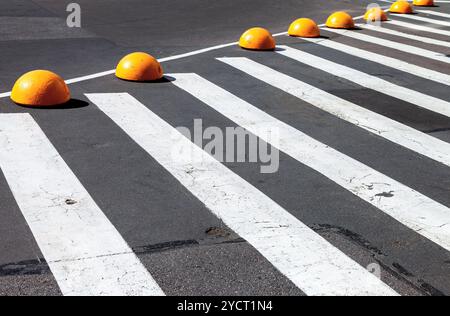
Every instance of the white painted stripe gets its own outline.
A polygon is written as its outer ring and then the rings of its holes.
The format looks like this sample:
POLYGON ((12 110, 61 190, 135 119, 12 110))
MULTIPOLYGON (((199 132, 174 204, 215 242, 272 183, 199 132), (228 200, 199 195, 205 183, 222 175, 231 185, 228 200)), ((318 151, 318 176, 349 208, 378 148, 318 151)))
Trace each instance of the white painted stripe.
POLYGON ((450 14, 439 12, 434 11, 430 10, 414 10, 417 12, 426 14, 433 15, 441 17, 449 18, 450 20, 450 14))
POLYGON ((392 41, 372 36, 356 31, 333 29, 327 28, 326 31, 334 33, 351 38, 362 41, 390 48, 396 50, 423 57, 446 63, 450 63, 450 58, 441 53, 436 52, 397 42, 392 41))
POLYGON ((109 70, 111 71, 107 71, 94 74, 86 76, 76 78, 72 79, 66 80, 66 84, 71 84, 80 82, 94 79, 106 76, 115 74, 115 70, 109 70))
MULTIPOLYGON (((278 47, 282 49, 276 52, 280 54, 310 66, 321 70, 355 83, 361 86, 410 103, 428 110, 450 117, 450 102, 430 96, 408 88, 400 86, 380 78, 365 73, 357 70, 316 56, 303 51, 297 50, 290 47, 282 45, 278 47)), ((299 85, 305 88, 305 84, 290 78, 289 81, 292 85, 299 85)), ((447 165, 450 161, 447 157, 445 160, 447 165)), ((347 106, 341 109, 345 111, 348 107, 347 106)), ((274 71, 268 69, 269 73, 274 71)), ((294 89, 293 91, 298 91, 298 89, 294 89)), ((276 73, 278 77, 280 73, 276 73)))
POLYGON ((264 256, 281 272, 308 295, 396 295, 394 291, 325 240, 260 191, 218 162, 131 96, 127 94, 90 94, 86 96, 104 112, 197 198, 228 226, 245 239, 264 256), (173 148, 182 148, 184 153, 192 153, 191 157, 186 159, 174 159, 173 148))
MULTIPOLYGON (((450 3, 450 1, 446 0, 435 0, 434 3, 440 3, 445 4, 450 3)), ((387 3, 393 3, 397 1, 383 0, 378 0, 376 1, 387 3)), ((412 1, 408 1, 406 2, 413 3, 413 1, 412 1)))
POLYGON ((0 166, 18 204, 63 294, 70 295, 163 295, 162 291, 121 236, 96 204, 29 114, 0 114, 0 166), (70 200, 76 204, 65 203, 70 200))
POLYGON ((429 27, 422 25, 415 24, 396 20, 392 20, 384 22, 385 23, 402 27, 430 33, 442 35, 446 36, 450 36, 450 31, 429 27))
POLYGON ((334 41, 324 39, 302 38, 302 40, 308 41, 332 49, 337 50, 350 55, 364 59, 386 66, 423 78, 450 86, 450 76, 436 71, 405 62, 401 60, 378 54, 334 41))
POLYGON ((406 33, 383 27, 373 25, 365 24, 358 24, 357 26, 361 28, 390 35, 398 36, 401 37, 412 40, 418 41, 424 43, 436 45, 450 48, 450 42, 448 41, 443 41, 427 37, 420 36, 406 33))
POLYGON ((424 17, 412 14, 400 14, 402 15, 398 15, 398 17, 415 20, 418 21, 425 22, 429 23, 443 26, 450 27, 450 22, 431 18, 424 17))
MULTIPOLYGON (((344 154, 337 151, 271 116, 232 94, 211 83, 195 74, 171 74, 176 80, 171 83, 188 92, 226 117, 303 164, 315 170, 365 201, 371 204, 406 226, 450 251, 450 209, 443 205, 367 166, 344 154), (276 145, 268 135, 276 129, 279 138, 276 145), (390 193, 392 197, 383 197, 390 193)), ((245 69, 248 64, 244 59, 220 59, 239 69, 245 69)))

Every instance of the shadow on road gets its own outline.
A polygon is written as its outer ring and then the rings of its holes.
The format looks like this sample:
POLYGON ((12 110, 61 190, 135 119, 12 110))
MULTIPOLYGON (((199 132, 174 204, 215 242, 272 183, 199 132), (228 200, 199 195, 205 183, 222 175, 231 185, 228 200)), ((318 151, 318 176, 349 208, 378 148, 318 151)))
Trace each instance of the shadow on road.
POLYGON ((18 106, 25 108, 40 109, 50 110, 63 109, 71 109, 82 108, 86 107, 90 105, 88 102, 76 99, 71 99, 71 100, 64 104, 56 106, 35 106, 31 107, 18 104, 18 106))

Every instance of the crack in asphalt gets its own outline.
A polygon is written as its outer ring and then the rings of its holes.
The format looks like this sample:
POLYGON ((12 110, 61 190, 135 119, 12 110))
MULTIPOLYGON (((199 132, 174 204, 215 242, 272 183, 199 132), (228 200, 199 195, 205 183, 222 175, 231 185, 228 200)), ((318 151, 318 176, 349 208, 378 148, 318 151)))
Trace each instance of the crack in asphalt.
MULTIPOLYGON (((214 241, 206 241, 209 239, 219 239, 219 237, 212 237, 201 240, 182 240, 135 247, 133 249, 133 253, 137 255, 144 255, 164 252, 173 250, 205 246, 243 243, 247 242, 241 238, 235 238, 228 240, 216 242, 214 241)), ((32 275, 39 275, 51 273, 48 263, 44 258, 39 258, 35 260, 28 260, 0 265, 0 277, 9 276, 32 275)), ((97 258, 122 255, 127 253, 120 253, 118 254, 111 254, 94 257, 97 258)), ((94 258, 79 258, 78 260, 88 260, 94 258)), ((53 261, 56 262, 63 262, 64 260, 59 261, 53 261)), ((75 260, 67 260, 71 262, 75 260)))
POLYGON ((330 232, 338 234, 347 238, 352 242, 365 249, 370 253, 375 261, 389 274, 401 282, 414 289, 419 293, 425 296, 445 296, 445 294, 430 284, 419 278, 400 264, 396 262, 389 264, 383 262, 382 257, 386 260, 389 257, 378 248, 374 246, 360 235, 345 228, 333 225, 322 224, 312 228, 317 232, 330 232))

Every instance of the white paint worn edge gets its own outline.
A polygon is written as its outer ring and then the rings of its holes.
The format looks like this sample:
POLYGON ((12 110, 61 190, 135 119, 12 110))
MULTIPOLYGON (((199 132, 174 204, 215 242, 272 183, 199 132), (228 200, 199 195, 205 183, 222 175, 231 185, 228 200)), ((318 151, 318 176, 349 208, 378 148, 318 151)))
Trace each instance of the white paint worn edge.
POLYGON ((29 114, 0 114, 0 165, 17 203, 33 234, 63 294, 68 295, 159 295, 164 294, 152 277, 88 193, 29 114), (67 199, 77 202, 72 205, 66 204, 67 199))
POLYGON ((119 126, 139 145, 145 150, 163 167, 169 172, 213 213, 238 234, 245 239, 282 273, 308 295, 397 295, 394 291, 325 240, 253 186, 218 162, 131 96, 125 93, 120 94, 86 94, 87 98, 95 104, 119 126), (175 146, 194 153, 191 162, 175 161, 171 151, 175 146))
MULTIPOLYGON (((230 93, 195 74, 170 74, 176 80, 171 83, 189 93, 224 116, 236 123, 301 163, 313 169, 365 201, 369 203, 411 229, 446 249, 450 251, 450 210, 445 206, 400 183, 348 156, 312 138, 298 130, 280 121, 230 93), (280 137, 276 144, 267 136, 275 129, 280 137), (392 193, 392 197, 384 197, 388 193, 392 193)), ((227 59, 220 60, 238 69, 247 70, 245 66, 246 62, 239 59, 227 59)))

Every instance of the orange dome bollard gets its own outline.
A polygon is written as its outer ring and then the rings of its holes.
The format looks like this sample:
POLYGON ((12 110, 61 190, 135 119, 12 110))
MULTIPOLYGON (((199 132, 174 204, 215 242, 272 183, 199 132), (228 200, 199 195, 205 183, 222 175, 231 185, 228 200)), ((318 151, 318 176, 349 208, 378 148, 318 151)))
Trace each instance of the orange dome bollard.
POLYGON ((326 26, 330 28, 343 29, 352 29, 356 26, 353 19, 348 13, 344 12, 334 12, 328 19, 326 23, 326 26))
POLYGON ((71 99, 69 88, 61 77, 52 72, 44 70, 35 70, 22 75, 16 82, 11 93, 11 100, 17 104, 32 107, 48 107, 60 105, 67 103, 71 99))
POLYGON ((416 6, 433 7, 434 5, 434 0, 414 0, 413 4, 416 6))
POLYGON ((119 63, 116 69, 116 76, 121 79, 131 81, 141 82, 154 81, 159 80, 163 78, 163 70, 159 62, 152 56, 146 53, 141 52, 137 52, 128 55, 123 58, 119 63))
POLYGON ((247 30, 242 36, 239 41, 239 46, 245 49, 254 50, 263 50, 261 51, 270 50, 275 50, 276 46, 275 40, 270 32, 263 28, 258 27, 247 30))
POLYGON ((413 8, 411 4, 406 1, 398 1, 394 3, 393 3, 389 11, 392 13, 403 14, 412 14, 413 12, 413 8))
POLYGON ((290 36, 297 37, 313 38, 320 37, 320 30, 316 22, 310 19, 306 18, 300 18, 302 19, 298 19, 291 24, 289 28, 288 33, 290 36))
POLYGON ((376 8, 369 9, 364 16, 364 20, 368 21, 369 22, 376 22, 381 21, 383 22, 388 20, 388 17, 385 11, 378 7, 374 7, 376 8))

